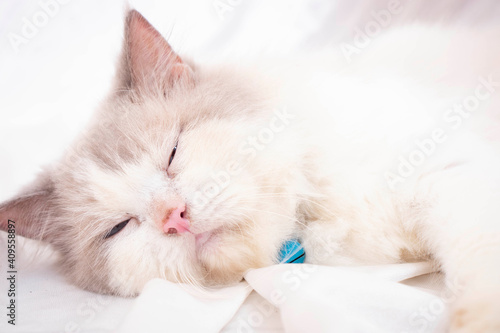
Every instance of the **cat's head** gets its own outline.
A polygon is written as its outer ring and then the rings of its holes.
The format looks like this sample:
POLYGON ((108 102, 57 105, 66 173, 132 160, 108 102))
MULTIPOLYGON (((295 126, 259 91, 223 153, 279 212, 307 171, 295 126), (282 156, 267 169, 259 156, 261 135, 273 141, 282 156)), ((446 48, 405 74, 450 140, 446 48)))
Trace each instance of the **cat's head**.
POLYGON ((130 11, 126 20, 124 45, 113 90, 98 110, 95 119, 58 162, 49 167, 17 197, 0 206, 0 226, 5 231, 8 219, 16 221, 16 234, 49 242, 60 252, 64 271, 74 283, 86 289, 122 295, 136 295, 152 277, 203 285, 222 285, 239 281, 247 269, 272 264, 282 240, 290 236, 296 200, 290 193, 299 165, 292 148, 283 145, 287 125, 294 120, 284 110, 273 110, 273 97, 259 80, 248 74, 237 74, 231 69, 199 67, 179 57, 160 34, 137 11, 130 11))

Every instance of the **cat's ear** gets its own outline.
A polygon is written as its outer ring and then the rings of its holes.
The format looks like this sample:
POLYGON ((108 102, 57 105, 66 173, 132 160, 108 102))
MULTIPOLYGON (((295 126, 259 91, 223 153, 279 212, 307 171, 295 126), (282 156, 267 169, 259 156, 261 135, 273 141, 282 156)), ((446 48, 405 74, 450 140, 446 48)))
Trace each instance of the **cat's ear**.
POLYGON ((125 39, 122 52, 122 57, 119 67, 119 84, 126 89, 137 89, 141 91, 147 90, 168 89, 181 82, 186 83, 192 83, 193 79, 193 72, 191 67, 187 64, 174 52, 169 44, 162 36, 140 13, 135 10, 130 10, 127 16, 125 24, 125 39))
POLYGON ((0 204, 0 230, 8 231, 10 234, 15 232, 16 235, 39 240, 47 240, 48 236, 45 232, 45 227, 49 217, 55 215, 52 206, 54 189, 53 184, 47 173, 39 176, 37 180, 20 195, 6 202, 0 204))

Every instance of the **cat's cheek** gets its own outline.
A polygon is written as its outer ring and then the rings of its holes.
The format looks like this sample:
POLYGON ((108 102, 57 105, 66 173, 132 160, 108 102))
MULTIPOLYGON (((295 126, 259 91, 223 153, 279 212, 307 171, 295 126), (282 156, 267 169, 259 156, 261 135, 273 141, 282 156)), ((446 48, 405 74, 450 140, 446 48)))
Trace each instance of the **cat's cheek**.
POLYGON ((132 273, 134 272, 128 264, 124 263, 115 263, 113 269, 111 269, 108 282, 109 288, 117 293, 122 296, 135 296, 139 294, 142 290, 149 279, 150 272, 142 270, 140 266, 136 266, 135 271, 138 273, 132 273), (141 272, 140 274, 137 272, 141 272))
POLYGON ((243 239, 234 235, 221 234, 212 235, 207 239, 202 241, 197 250, 197 257, 199 262, 203 267, 207 273, 205 280, 205 284, 209 286, 214 286, 232 284, 236 283, 242 280, 245 273, 248 269, 264 267, 273 263, 260 252, 257 246, 248 239, 243 239))
MULTIPOLYGON (((134 237, 123 237, 119 239, 111 246, 107 255, 108 259, 107 265, 108 275, 108 285, 110 289, 116 291, 116 293, 122 296, 134 296, 140 293, 148 281, 154 278, 160 277, 159 268, 157 257, 151 255, 151 248, 148 244, 140 246, 139 244, 147 244, 147 235, 144 230, 136 230, 134 237)), ((157 239, 150 237, 150 244, 157 244, 157 239)), ((119 234, 115 236, 125 236, 119 234)))

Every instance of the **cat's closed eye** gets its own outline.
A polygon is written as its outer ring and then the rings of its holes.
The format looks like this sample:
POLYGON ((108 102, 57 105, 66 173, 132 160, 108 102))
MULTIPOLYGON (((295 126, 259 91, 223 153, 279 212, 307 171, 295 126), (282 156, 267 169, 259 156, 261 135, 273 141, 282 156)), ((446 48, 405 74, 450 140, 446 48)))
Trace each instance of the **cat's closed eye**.
POLYGON ((169 159, 168 166, 170 166, 174 158, 177 148, 178 142, 177 142, 174 147, 172 151, 169 159))
POLYGON ((106 239, 109 238, 118 233, 127 225, 130 220, 131 219, 128 219, 116 225, 108 232, 104 238, 106 239))

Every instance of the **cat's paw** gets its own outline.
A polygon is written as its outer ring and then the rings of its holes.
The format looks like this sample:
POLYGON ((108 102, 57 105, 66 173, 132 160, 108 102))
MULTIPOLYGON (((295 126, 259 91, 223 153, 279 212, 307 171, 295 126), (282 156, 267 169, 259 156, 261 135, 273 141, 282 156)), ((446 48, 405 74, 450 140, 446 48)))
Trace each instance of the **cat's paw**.
POLYGON ((497 292, 493 291, 487 293, 483 291, 480 293, 469 293, 468 295, 464 295, 455 305, 452 310, 450 321, 450 333, 500 333, 500 291, 497 292))

